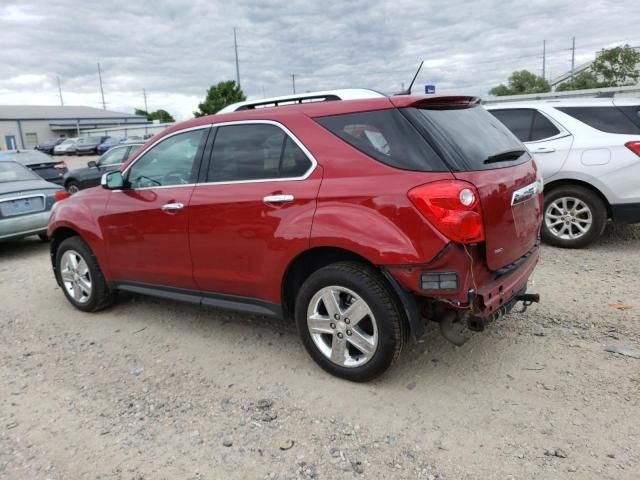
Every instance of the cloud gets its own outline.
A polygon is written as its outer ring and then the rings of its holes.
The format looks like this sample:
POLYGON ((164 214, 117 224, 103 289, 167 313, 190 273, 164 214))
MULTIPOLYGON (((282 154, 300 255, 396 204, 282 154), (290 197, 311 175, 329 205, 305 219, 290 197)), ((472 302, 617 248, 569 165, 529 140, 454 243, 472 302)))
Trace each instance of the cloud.
POLYGON ((492 86, 505 81, 512 71, 526 68, 540 74, 543 38, 547 40, 547 73, 554 77, 570 69, 572 35, 576 37, 576 65, 589 60, 599 48, 625 43, 640 45, 636 25, 640 10, 637 0, 603 1, 590 2, 588 9, 581 1, 537 1, 431 2, 417 1, 373 2, 369 0, 311 2, 300 0, 227 1, 191 0, 86 2, 82 0, 60 0, 53 2, 22 0, 0 7, 0 43, 4 55, 0 68, 0 103, 57 104, 58 98, 56 75, 62 80, 64 102, 100 106, 96 62, 101 63, 107 108, 130 112, 143 106, 142 89, 147 89, 149 109, 165 108, 180 118, 188 118, 211 84, 235 77, 233 26, 238 28, 241 85, 249 97, 271 96, 291 93, 291 76, 293 72, 298 91, 351 87, 367 87, 390 93, 409 82, 420 60, 425 60, 425 68, 416 81, 416 93, 425 83, 436 84, 438 92, 465 92, 483 96, 492 86))

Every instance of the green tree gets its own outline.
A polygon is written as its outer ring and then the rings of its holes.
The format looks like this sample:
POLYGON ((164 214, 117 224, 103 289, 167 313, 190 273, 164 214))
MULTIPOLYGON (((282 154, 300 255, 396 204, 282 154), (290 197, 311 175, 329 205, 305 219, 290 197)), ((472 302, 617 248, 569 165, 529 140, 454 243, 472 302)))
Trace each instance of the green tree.
POLYGON ((246 97, 240 87, 236 85, 236 82, 232 80, 220 82, 218 84, 209 88, 205 100, 197 106, 199 110, 193 113, 197 117, 214 114, 223 108, 234 103, 246 100, 246 97))
POLYGON ((595 75, 602 80, 602 86, 608 87, 613 86, 635 85, 638 81, 640 77, 640 73, 638 70, 638 64, 640 64, 640 53, 628 45, 622 47, 618 47, 602 50, 595 60, 592 65, 592 70, 595 75))
POLYGON ((489 90, 490 95, 499 96, 524 94, 541 93, 549 92, 551 88, 548 82, 542 77, 536 75, 526 70, 514 71, 508 80, 508 86, 502 84, 489 90))
POLYGON ((163 109, 160 109, 153 112, 148 112, 144 110, 140 109, 135 109, 135 114, 140 116, 144 116, 150 121, 154 120, 158 120, 162 123, 168 123, 175 122, 174 117, 170 113, 163 109))
POLYGON ((574 76, 574 78, 570 80, 564 82, 560 84, 556 87, 556 92, 565 91, 586 89, 597 88, 602 86, 595 74, 590 71, 584 71, 574 76))

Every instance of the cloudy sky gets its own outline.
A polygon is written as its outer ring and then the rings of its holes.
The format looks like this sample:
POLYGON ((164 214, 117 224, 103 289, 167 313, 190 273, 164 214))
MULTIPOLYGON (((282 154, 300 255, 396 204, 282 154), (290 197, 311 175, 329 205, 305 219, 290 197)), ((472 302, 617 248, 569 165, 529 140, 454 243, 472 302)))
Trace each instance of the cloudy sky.
POLYGON ((570 69, 572 36, 576 36, 576 65, 592 59, 597 49, 628 43, 640 47, 640 1, 488 0, 477 2, 450 0, 343 1, 265 0, 103 0, 97 3, 83 0, 0 0, 0 104, 59 104, 56 77, 60 78, 65 104, 101 106, 96 63, 101 62, 107 108, 127 113, 144 106, 142 91, 147 89, 149 110, 165 108, 179 119, 189 118, 210 85, 226 79, 235 79, 233 27, 238 29, 240 79, 243 90, 251 98, 289 94, 292 90, 291 73, 295 73, 297 91, 352 87, 368 87, 392 94, 408 82, 421 59, 426 64, 415 85, 418 93, 427 83, 436 85, 438 92, 466 92, 484 96, 492 86, 505 81, 513 70, 526 69, 542 74, 542 40, 547 40, 547 76, 554 77, 570 69))

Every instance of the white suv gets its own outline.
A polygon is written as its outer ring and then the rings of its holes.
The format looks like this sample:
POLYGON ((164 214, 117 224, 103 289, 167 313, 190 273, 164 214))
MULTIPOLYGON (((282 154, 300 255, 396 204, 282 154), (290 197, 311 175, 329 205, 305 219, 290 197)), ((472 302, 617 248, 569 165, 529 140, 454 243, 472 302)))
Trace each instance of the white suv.
POLYGON ((547 243, 561 247, 576 248, 585 247, 600 236, 608 219, 622 223, 640 223, 640 99, 603 98, 510 102, 486 105, 487 109, 502 122, 524 143, 536 160, 545 181, 545 216, 542 228, 542 237, 547 243))

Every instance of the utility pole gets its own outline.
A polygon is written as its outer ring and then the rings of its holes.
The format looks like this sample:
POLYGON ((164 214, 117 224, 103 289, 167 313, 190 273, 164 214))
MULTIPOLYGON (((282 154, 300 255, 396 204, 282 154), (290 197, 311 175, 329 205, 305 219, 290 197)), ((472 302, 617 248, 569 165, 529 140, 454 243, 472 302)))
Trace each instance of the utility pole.
POLYGON ((542 71, 542 75, 543 79, 546 79, 546 40, 543 40, 543 54, 542 71))
POLYGON ((59 93, 60 102, 61 106, 64 106, 63 98, 62 93, 61 87, 60 78, 61 77, 57 76, 57 81, 59 93))
POLYGON ((236 82, 239 89, 240 87, 240 81, 239 64, 238 55, 237 40, 237 36, 236 29, 234 26, 234 43, 235 55, 236 75, 236 82))
POLYGON ((297 93, 296 92, 295 81, 295 74, 293 73, 291 74, 292 80, 292 86, 293 94, 297 93))
POLYGON ((101 69, 99 61, 97 64, 98 69, 99 81, 100 88, 102 100, 103 109, 106 110, 106 102, 105 102, 103 86, 101 74, 101 69))
POLYGON ((572 81, 574 79, 575 63, 575 35, 573 38, 572 44, 572 48, 571 67, 571 77, 572 81))
POLYGON ((144 104, 145 108, 145 112, 149 113, 148 112, 147 99, 146 91, 144 88, 143 90, 144 104))

